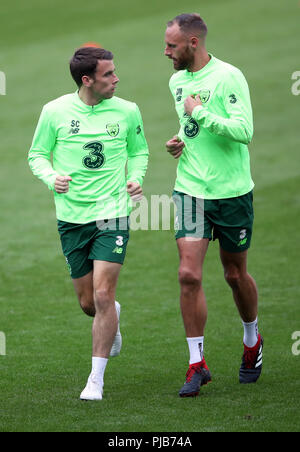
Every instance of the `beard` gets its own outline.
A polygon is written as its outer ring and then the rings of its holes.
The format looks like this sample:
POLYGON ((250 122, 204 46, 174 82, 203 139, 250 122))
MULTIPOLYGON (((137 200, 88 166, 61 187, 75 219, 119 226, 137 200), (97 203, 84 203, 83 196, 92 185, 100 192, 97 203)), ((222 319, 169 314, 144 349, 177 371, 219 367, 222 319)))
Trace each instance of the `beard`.
POLYGON ((183 70, 188 69, 193 66, 194 60, 194 54, 188 46, 187 46, 185 50, 182 54, 181 56, 174 60, 173 61, 174 69, 179 70, 183 70))

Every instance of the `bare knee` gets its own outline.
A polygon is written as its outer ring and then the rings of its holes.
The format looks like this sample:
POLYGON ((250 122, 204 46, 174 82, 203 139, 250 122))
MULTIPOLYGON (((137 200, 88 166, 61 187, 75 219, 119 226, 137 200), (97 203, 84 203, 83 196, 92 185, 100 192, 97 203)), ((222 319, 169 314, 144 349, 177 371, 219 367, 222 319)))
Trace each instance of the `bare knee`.
POLYGON ((199 290, 202 284, 202 275, 194 270, 187 267, 180 267, 179 272, 179 280, 181 287, 186 289, 189 290, 199 290))
POLYGON ((240 286, 243 276, 242 272, 236 267, 231 267, 224 270, 224 275, 225 279, 229 286, 233 289, 238 289, 240 286))
POLYGON ((95 310, 93 294, 93 272, 91 272, 86 275, 82 277, 77 279, 73 279, 73 283, 76 294, 80 305, 83 312, 89 316, 94 317, 95 313, 95 310))
POLYGON ((107 311, 111 305, 112 299, 114 299, 114 298, 111 293, 111 291, 107 288, 101 288, 99 289, 95 289, 94 294, 95 307, 97 311, 107 311))
POLYGON ((95 315, 95 308, 94 299, 89 297, 85 297, 84 295, 80 296, 79 295, 79 300, 80 306, 84 313, 89 316, 92 317, 96 316, 95 315))

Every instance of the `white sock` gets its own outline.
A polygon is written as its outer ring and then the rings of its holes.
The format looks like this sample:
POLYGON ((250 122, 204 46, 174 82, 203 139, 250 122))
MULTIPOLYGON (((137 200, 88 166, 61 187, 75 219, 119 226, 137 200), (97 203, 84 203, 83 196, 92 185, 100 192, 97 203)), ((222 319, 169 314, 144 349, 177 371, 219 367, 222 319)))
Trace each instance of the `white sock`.
POLYGON ((254 347, 257 343, 258 339, 258 319, 255 320, 255 321, 247 323, 246 322, 242 322, 244 327, 244 338, 243 340, 245 345, 250 348, 254 347))
POLYGON ((204 336, 199 337, 187 338, 190 354, 190 359, 189 364, 191 365, 192 364, 201 362, 203 358, 204 344, 204 336))
POLYGON ((99 357, 92 357, 92 374, 95 379, 99 381, 103 382, 104 378, 104 374, 108 360, 108 359, 103 358, 99 357))

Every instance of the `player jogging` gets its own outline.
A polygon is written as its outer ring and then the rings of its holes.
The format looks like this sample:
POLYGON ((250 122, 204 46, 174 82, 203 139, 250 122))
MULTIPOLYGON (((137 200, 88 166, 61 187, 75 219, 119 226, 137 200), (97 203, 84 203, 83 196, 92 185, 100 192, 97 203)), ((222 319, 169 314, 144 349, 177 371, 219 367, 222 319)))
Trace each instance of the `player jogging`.
POLYGON ((218 239, 220 244, 220 256, 224 269, 225 278, 230 287, 244 326, 244 351, 239 377, 241 383, 256 382, 261 373, 263 340, 258 331, 258 296, 255 280, 247 273, 247 251, 250 245, 253 222, 253 182, 251 178, 248 145, 252 139, 253 131, 252 112, 248 85, 241 71, 208 53, 205 46, 207 27, 198 14, 182 14, 167 24, 165 55, 173 61, 174 69, 178 71, 170 78, 170 89, 173 96, 180 124, 180 133, 167 142, 167 150, 174 158, 179 159, 174 195, 174 200, 177 206, 176 236, 180 259, 179 278, 181 290, 181 310, 190 353, 189 367, 184 385, 178 394, 182 397, 198 396, 201 386, 210 381, 211 376, 204 357, 204 333, 207 317, 206 299, 202 286, 202 270, 210 239, 218 239))
POLYGON ((112 52, 95 47, 85 47, 77 50, 70 62, 70 71, 79 91, 61 97, 45 105, 41 114, 29 153, 29 163, 32 170, 54 193, 58 226, 62 247, 82 310, 88 315, 94 317, 92 332, 93 339, 92 368, 86 387, 79 397, 84 400, 102 400, 104 374, 109 356, 115 356, 120 353, 122 339, 119 328, 120 305, 115 300, 117 281, 125 256, 129 237, 128 218, 130 211, 130 198, 137 201, 142 195, 142 184, 148 161, 148 147, 145 139, 141 114, 136 104, 113 96, 119 80, 116 75, 112 52))

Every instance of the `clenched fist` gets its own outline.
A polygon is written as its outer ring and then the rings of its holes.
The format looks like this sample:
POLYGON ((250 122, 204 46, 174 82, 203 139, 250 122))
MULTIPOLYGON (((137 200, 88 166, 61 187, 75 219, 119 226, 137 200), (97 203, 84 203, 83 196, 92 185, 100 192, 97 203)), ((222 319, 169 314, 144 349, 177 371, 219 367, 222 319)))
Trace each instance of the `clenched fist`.
POLYGON ((177 159, 182 155, 183 149, 185 145, 183 141, 177 136, 174 136, 173 138, 166 143, 167 152, 168 152, 176 159, 177 159))
POLYGON ((141 200, 143 196, 143 192, 141 186, 136 182, 128 181, 127 184, 127 191, 128 193, 132 199, 132 200, 136 202, 141 200))
POLYGON ((55 184, 54 188, 55 190, 58 194, 67 193, 69 190, 69 182, 73 180, 72 179, 70 176, 57 176, 56 181, 55 179, 55 184))

